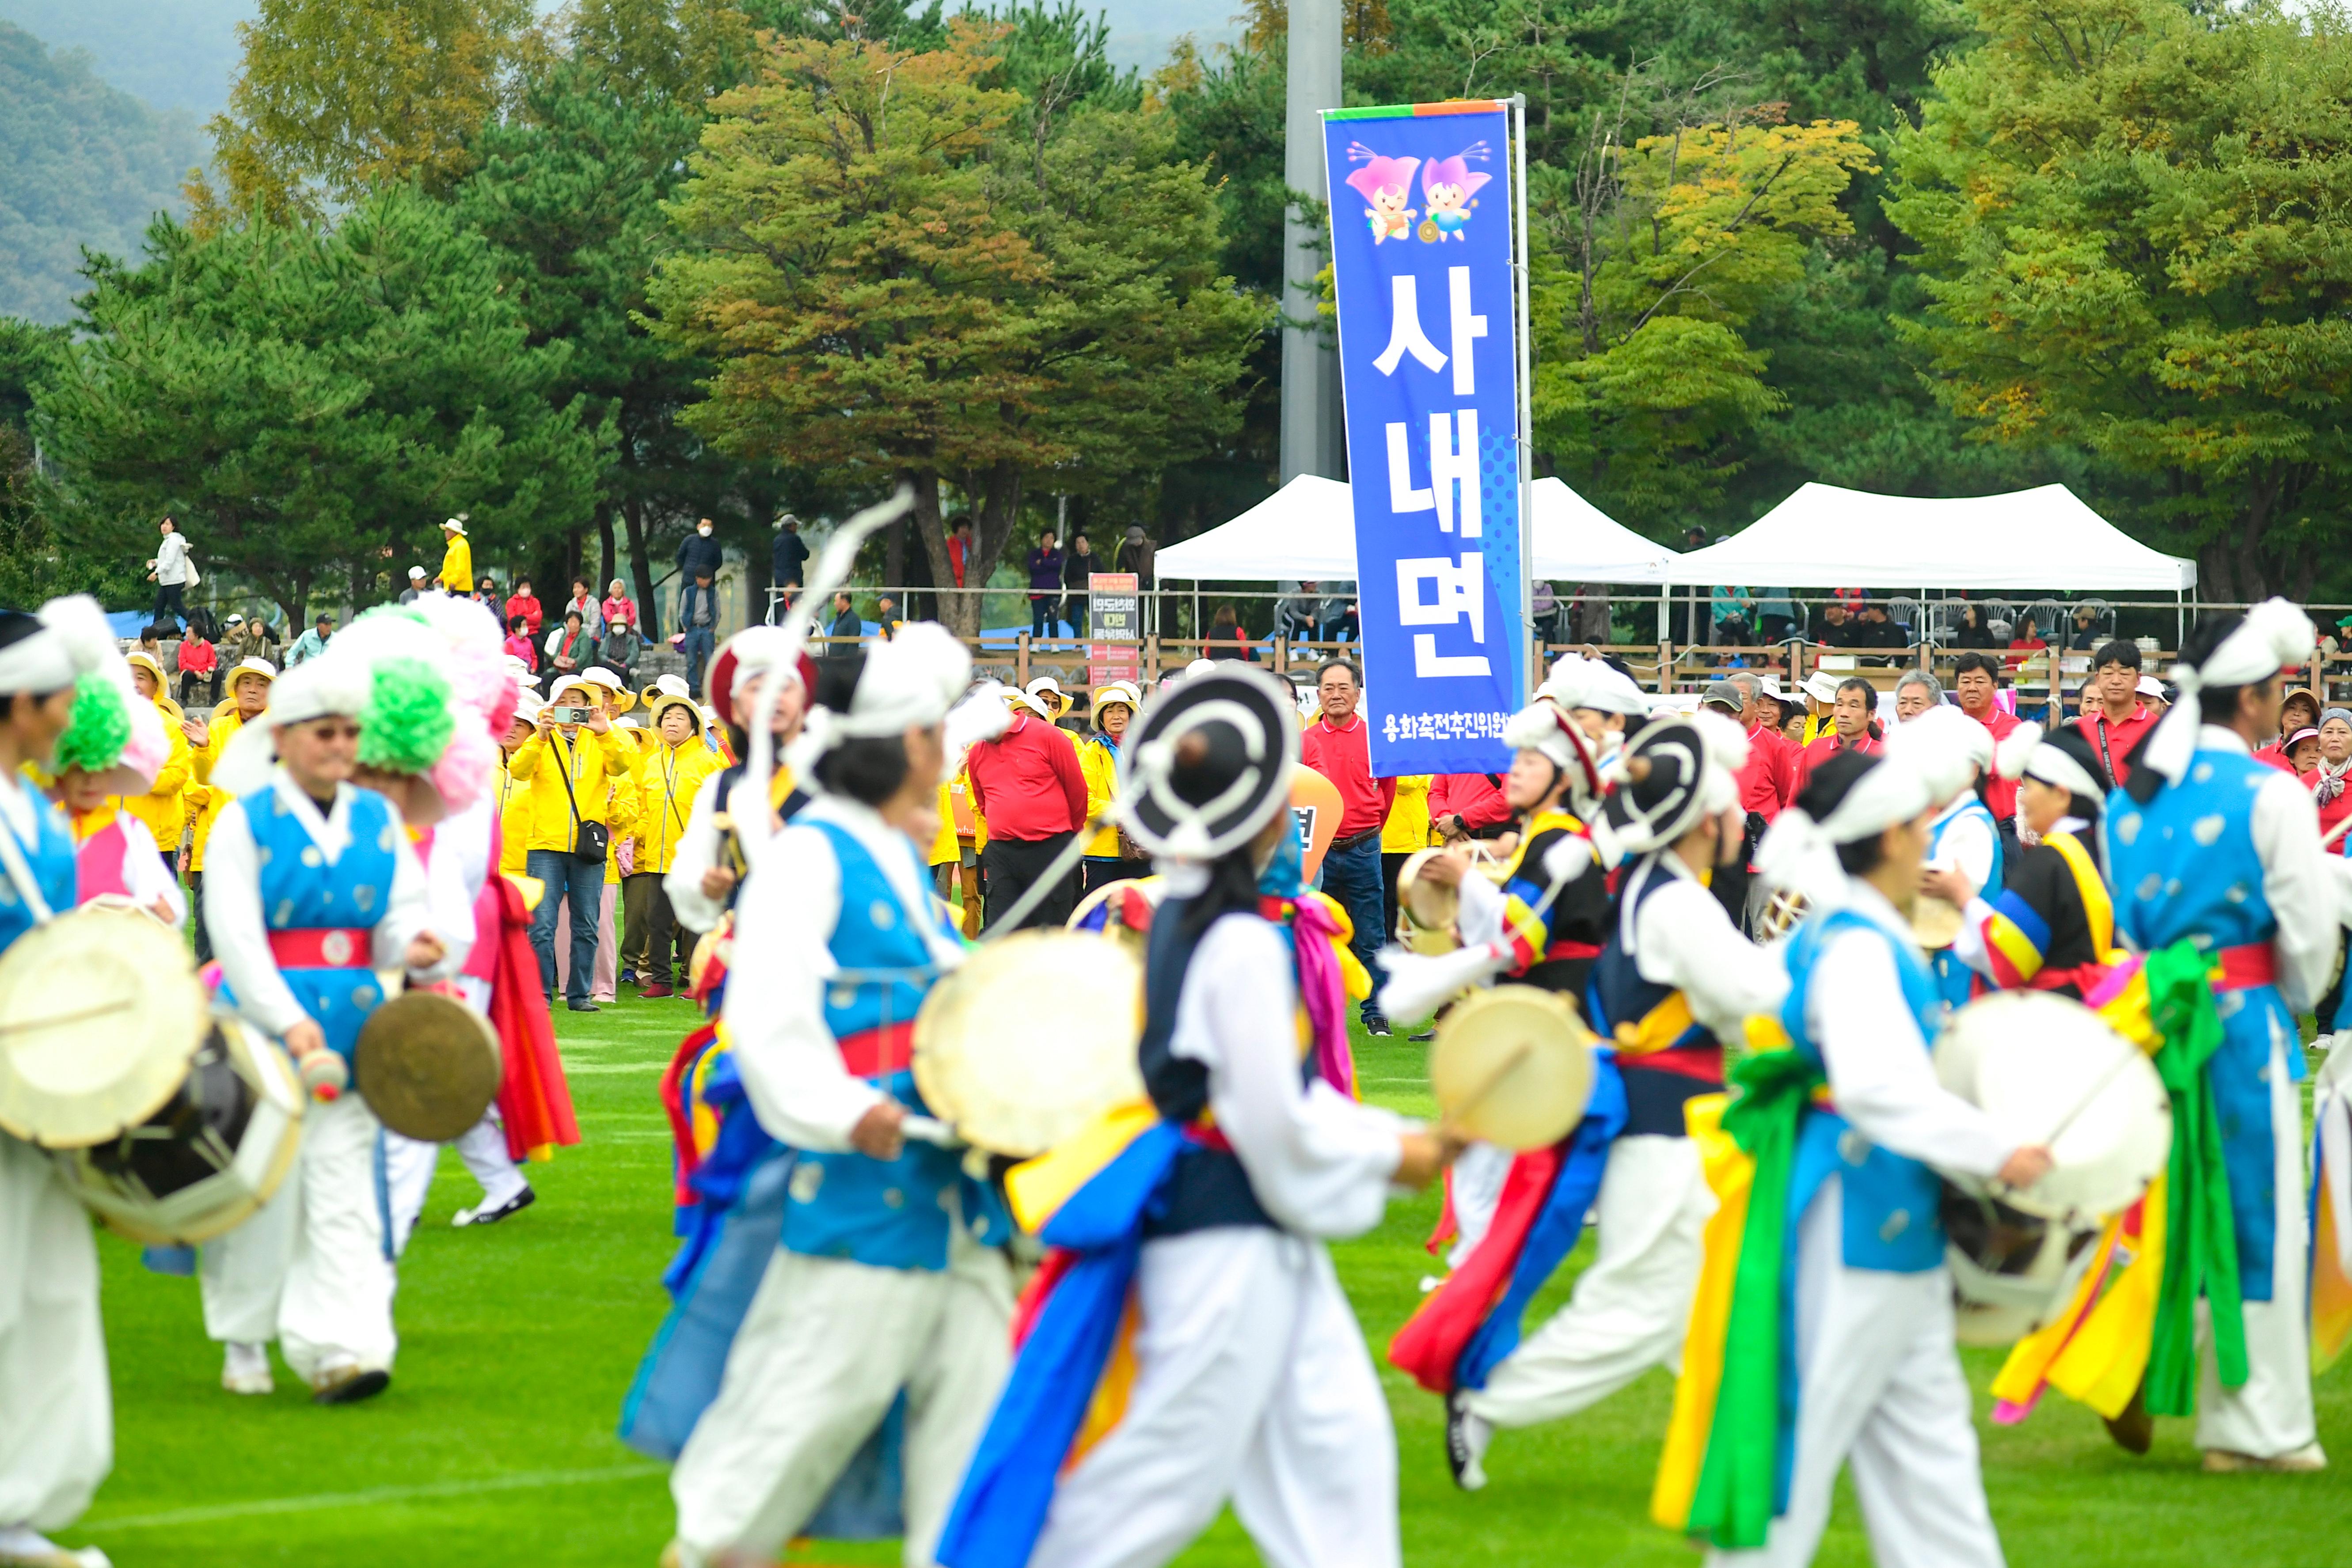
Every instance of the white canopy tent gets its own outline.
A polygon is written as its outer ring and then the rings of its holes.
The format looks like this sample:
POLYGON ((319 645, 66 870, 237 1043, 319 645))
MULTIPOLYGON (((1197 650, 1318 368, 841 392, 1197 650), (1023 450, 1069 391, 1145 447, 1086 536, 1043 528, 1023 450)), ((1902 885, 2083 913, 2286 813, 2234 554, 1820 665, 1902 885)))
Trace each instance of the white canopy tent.
MULTIPOLYGON (((1239 581, 1353 581, 1357 574, 1351 493, 1345 482, 1304 474, 1228 523, 1157 552, 1155 569, 1160 579, 1239 581)), ((1539 479, 1533 483, 1530 549, 1534 577, 1549 580, 1653 585, 1681 579, 1665 576, 1677 553, 1612 521, 1557 479, 1539 479)))
POLYGON ((1676 585, 1784 584, 1905 590, 2087 590, 2186 595, 2198 582, 2195 562, 2164 554, 2125 535, 2061 484, 1984 497, 1932 499, 1885 496, 1809 482, 1744 531, 1717 544, 1678 556, 1662 581, 1676 585))

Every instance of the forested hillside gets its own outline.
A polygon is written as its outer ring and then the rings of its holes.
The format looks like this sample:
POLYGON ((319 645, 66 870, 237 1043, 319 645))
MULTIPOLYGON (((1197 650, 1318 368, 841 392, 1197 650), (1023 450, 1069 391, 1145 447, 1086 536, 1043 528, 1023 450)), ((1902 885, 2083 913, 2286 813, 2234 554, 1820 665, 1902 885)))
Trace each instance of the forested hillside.
POLYGON ((135 254, 147 224, 157 209, 184 207, 178 189, 188 172, 209 155, 206 141, 194 118, 183 111, 162 114, 95 77, 82 56, 58 53, 19 27, 0 22, 0 313, 59 323, 68 316, 83 246, 119 257, 135 254))
POLYGON ((159 110, 183 109, 202 120, 224 107, 238 65, 237 23, 254 18, 260 0, 0 0, 0 22, 11 23, 36 36, 56 51, 88 49, 97 76, 159 110))

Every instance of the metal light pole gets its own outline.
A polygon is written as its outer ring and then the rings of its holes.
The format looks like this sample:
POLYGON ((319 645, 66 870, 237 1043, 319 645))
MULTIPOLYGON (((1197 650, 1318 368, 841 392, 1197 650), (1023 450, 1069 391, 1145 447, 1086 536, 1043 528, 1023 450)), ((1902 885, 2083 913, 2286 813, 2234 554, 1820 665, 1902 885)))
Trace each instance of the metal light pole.
MULTIPOLYGON (((1335 479, 1345 477, 1340 380, 1337 353, 1316 324, 1319 298, 1315 279, 1328 254, 1321 230, 1294 204, 1286 212, 1282 307, 1284 318, 1280 449, 1281 477, 1285 483, 1303 473, 1335 479)), ((1325 202, 1328 194, 1320 110, 1341 107, 1341 0, 1291 0, 1288 5, 1286 178, 1290 189, 1325 202)))

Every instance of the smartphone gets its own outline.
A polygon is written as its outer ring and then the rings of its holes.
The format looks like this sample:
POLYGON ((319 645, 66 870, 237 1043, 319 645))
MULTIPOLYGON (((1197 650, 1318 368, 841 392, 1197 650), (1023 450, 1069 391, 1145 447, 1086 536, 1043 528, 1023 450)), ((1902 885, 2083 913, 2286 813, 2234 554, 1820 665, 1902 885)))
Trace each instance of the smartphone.
POLYGON ((559 725, 588 723, 593 710, 586 706, 557 705, 545 710, 544 716, 549 722, 559 725))

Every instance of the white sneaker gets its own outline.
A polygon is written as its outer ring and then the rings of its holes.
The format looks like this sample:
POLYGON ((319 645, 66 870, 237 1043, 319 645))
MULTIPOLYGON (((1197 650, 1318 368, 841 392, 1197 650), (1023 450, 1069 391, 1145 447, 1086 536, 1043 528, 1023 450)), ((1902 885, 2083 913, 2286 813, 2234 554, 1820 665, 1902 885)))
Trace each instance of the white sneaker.
POLYGON ((1445 1451, 1450 1474, 1459 1489, 1466 1492, 1483 1489, 1488 1480, 1483 1469, 1483 1457, 1491 1440, 1493 1428, 1490 1423, 1467 1409, 1463 1392, 1456 1389, 1446 1400, 1445 1451))
POLYGON ((266 1395, 274 1393, 274 1384, 266 1346, 255 1343, 229 1342, 226 1348, 221 1384, 226 1391, 241 1395, 266 1395))
POLYGON ((17 1526, 0 1530, 0 1568, 110 1568, 110 1561, 103 1552, 96 1548, 71 1549, 61 1547, 29 1527, 17 1526))
POLYGON ((2252 1456, 2218 1448, 2204 1452, 2203 1468, 2207 1473, 2272 1472, 2285 1473, 2315 1473, 2326 1468, 2326 1458, 2321 1445, 2316 1440, 2300 1448, 2277 1456, 2252 1456))

